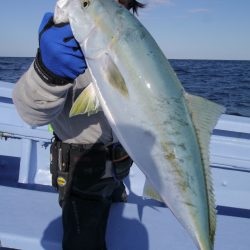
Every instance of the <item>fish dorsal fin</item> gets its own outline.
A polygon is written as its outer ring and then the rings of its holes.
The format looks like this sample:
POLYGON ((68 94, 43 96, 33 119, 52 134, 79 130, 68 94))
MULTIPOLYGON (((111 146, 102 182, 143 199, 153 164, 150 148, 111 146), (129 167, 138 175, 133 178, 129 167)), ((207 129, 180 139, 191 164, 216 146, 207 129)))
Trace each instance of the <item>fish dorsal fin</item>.
POLYGON ((105 57, 104 70, 104 74, 106 77, 107 82, 123 96, 127 97, 128 95, 128 91, 124 78, 121 73, 119 69, 111 57, 110 57, 107 53, 105 57))
POLYGON ((196 96, 185 93, 185 98, 187 102, 189 111, 195 128, 201 152, 204 169, 205 176, 205 180, 207 191, 207 195, 209 210, 209 232, 210 240, 213 245, 214 241, 214 237, 216 228, 216 214, 215 201, 212 182, 211 171, 209 165, 209 148, 210 138, 212 131, 215 126, 220 115, 226 111, 224 107, 201 97, 196 96))
POLYGON ((96 94, 95 89, 93 85, 93 83, 90 83, 81 93, 73 104, 69 115, 71 117, 81 114, 86 114, 90 115, 95 114, 100 111, 100 104, 96 94))

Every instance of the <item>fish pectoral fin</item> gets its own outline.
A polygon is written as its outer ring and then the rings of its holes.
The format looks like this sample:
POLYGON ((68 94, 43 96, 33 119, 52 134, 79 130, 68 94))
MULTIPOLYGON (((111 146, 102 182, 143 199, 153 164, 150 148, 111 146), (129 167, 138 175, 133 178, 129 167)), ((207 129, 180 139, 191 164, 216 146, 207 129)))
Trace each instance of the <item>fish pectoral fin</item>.
POLYGON ((71 117, 81 114, 88 114, 88 116, 95 114, 100 111, 100 103, 98 99, 94 88, 93 83, 90 83, 81 93, 73 104, 69 115, 71 117))
POLYGON ((158 201, 163 202, 163 201, 160 196, 155 190, 148 179, 146 177, 146 179, 143 189, 143 196, 147 198, 151 198, 158 201))
POLYGON ((191 118, 193 122, 198 140, 204 165, 205 180, 207 191, 207 196, 209 207, 209 215, 210 235, 210 239, 213 244, 216 226, 216 217, 215 200, 213 192, 212 180, 211 175, 211 171, 209 165, 209 148, 210 138, 212 131, 216 124, 220 115, 225 112, 225 108, 222 106, 201 97, 196 96, 185 93, 185 97, 191 118))
POLYGON ((127 97, 128 95, 128 91, 124 78, 121 73, 119 69, 111 57, 107 54, 106 53, 105 60, 104 73, 106 77, 107 82, 111 84, 121 95, 127 97))

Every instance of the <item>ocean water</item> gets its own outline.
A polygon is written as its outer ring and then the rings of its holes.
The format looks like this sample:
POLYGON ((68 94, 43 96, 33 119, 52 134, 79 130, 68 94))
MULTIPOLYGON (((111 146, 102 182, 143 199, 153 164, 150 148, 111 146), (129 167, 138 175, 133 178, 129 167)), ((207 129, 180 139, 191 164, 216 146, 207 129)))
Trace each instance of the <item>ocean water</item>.
POLYGON ((5 81, 15 83, 20 77, 28 68, 32 62, 33 60, 33 58, 29 57, 0 57, 0 81, 5 81))
MULTIPOLYGON (((172 60, 170 62, 187 92, 204 97, 223 105, 226 107, 226 113, 236 115, 250 117, 250 61, 210 60, 172 60)), ((32 62, 34 58, 20 58, 0 57, 0 81, 5 81, 15 83, 28 68, 32 62)))

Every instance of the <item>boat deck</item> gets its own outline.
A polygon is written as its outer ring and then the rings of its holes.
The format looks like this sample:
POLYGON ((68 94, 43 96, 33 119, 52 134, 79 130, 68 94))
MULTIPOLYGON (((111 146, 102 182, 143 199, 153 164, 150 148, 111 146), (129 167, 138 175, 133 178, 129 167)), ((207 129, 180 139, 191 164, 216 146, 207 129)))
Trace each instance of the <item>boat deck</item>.
MULTIPOLYGON (((0 249, 8 248, 25 250, 44 249, 52 250, 61 249, 62 230, 60 208, 57 202, 57 194, 50 185, 49 162, 49 145, 51 136, 46 127, 32 128, 23 122, 17 113, 11 99, 12 84, 0 82, 0 111, 2 115, 0 121, 0 249)), ((213 133, 210 148, 210 160, 214 182, 218 213, 218 223, 216 235, 215 250, 250 250, 250 240, 249 236, 250 224, 250 118, 224 115, 220 119, 213 133)), ((145 177, 138 168, 134 165, 129 176, 125 181, 129 194, 128 204, 117 203, 112 206, 107 231, 107 242, 109 250, 159 250, 163 249, 178 250, 192 250, 197 249, 187 233, 177 221, 168 208, 161 203, 153 200, 143 198, 142 193, 145 177)))
MULTIPOLYGON (((0 234, 2 245, 19 249, 36 249, 57 250, 61 249, 62 228, 61 221, 60 210, 57 203, 57 195, 52 193, 0 186, 1 201, 0 212, 1 225, 0 226, 0 234)), ((117 250, 136 250, 140 249, 147 250, 151 249, 192 250, 196 249, 193 243, 186 232, 167 208, 153 202, 137 197, 134 201, 130 201, 126 204, 114 204, 111 211, 107 234, 108 249, 117 250)), ((245 217, 232 216, 226 215, 218 215, 218 225, 217 229, 215 249, 240 250, 249 250, 249 240, 250 219, 245 217)))

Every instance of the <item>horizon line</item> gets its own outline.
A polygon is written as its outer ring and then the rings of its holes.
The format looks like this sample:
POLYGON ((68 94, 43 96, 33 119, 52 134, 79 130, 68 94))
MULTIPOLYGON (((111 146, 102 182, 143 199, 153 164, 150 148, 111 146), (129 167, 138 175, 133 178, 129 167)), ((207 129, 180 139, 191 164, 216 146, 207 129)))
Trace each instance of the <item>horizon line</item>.
MULTIPOLYGON (((167 60, 199 60, 216 61, 250 61, 250 57, 249 59, 226 59, 212 58, 214 59, 208 58, 168 58, 167 56, 167 60)), ((0 58, 35 58, 35 56, 1 56, 0 54, 0 58)))

